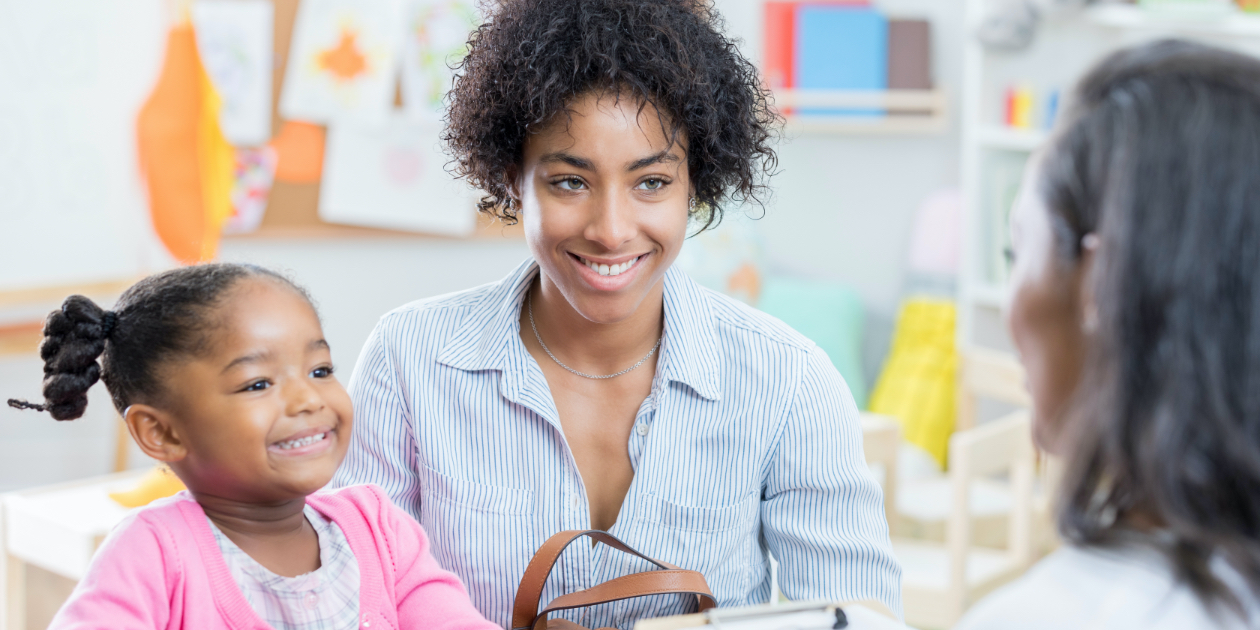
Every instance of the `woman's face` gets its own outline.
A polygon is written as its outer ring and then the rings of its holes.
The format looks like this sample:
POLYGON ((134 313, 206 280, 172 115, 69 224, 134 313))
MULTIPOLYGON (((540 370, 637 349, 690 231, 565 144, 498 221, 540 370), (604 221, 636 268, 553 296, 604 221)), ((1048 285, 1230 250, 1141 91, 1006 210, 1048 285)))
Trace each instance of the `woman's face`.
POLYGON ((1032 159, 1026 171, 1023 186, 1011 216, 1012 243, 1015 255, 1011 276, 1011 299, 1007 312, 1007 322, 1021 361, 1026 370, 1029 390, 1034 401, 1034 439, 1043 450, 1058 454, 1065 410, 1080 380, 1087 336, 1082 326, 1082 280, 1086 265, 1080 260, 1066 260, 1057 250, 1049 212, 1040 193, 1039 160, 1032 159))
POLYGON ((556 121, 528 137, 515 191, 528 244, 545 277, 581 316, 595 323, 612 323, 628 318, 657 286, 678 254, 686 235, 690 194, 685 138, 671 146, 654 107, 631 98, 605 93, 589 93, 570 103, 571 117, 558 116, 556 121))

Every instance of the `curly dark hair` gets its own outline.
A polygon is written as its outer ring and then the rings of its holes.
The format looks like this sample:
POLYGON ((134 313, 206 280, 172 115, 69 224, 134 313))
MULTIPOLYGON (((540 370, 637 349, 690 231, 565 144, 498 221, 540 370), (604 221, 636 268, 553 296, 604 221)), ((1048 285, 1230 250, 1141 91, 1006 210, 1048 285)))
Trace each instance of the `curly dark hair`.
POLYGON ((55 420, 72 420, 83 416, 87 403, 87 391, 99 380, 103 379, 120 414, 135 402, 158 402, 164 393, 159 371, 169 360, 201 353, 209 342, 208 331, 214 329, 211 311, 220 304, 227 291, 242 280, 252 277, 268 278, 289 287, 311 302, 309 294, 289 279, 273 271, 250 264, 215 263, 175 269, 147 277, 123 292, 114 311, 107 311, 82 294, 68 297, 59 310, 51 312, 46 321, 39 353, 45 362, 43 388, 45 403, 37 404, 11 399, 7 403, 14 408, 47 411, 55 420))
POLYGON ((755 67, 739 53, 735 42, 722 34, 724 24, 709 0, 490 0, 484 6, 490 18, 470 36, 468 53, 456 67, 456 77, 448 101, 443 139, 454 156, 453 172, 484 191, 478 209, 510 224, 517 222, 517 209, 509 193, 510 180, 518 171, 527 134, 564 113, 575 98, 594 90, 606 90, 655 107, 668 138, 685 141, 699 222, 704 230, 720 222, 723 201, 765 203, 764 179, 774 173, 778 160, 771 146, 781 119, 772 106, 755 67))

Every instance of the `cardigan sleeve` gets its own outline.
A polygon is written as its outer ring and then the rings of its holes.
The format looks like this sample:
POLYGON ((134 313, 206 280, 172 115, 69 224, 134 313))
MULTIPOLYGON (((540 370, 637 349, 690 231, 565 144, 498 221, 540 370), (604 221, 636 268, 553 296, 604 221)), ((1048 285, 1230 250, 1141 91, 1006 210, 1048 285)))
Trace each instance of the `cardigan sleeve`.
POLYGON ((172 615, 170 585, 178 569, 170 564, 178 561, 163 553, 160 535, 149 521, 135 516, 120 524, 106 540, 91 562, 87 572, 49 626, 50 630, 81 630, 103 628, 118 630, 160 629, 167 627, 172 615))
POLYGON ((381 520, 384 529, 393 533, 391 543, 394 552, 395 570, 395 593, 400 627, 425 628, 435 630, 500 630, 498 626, 485 619, 472 603, 467 591, 456 575, 441 568, 432 553, 429 541, 423 527, 383 496, 381 520))

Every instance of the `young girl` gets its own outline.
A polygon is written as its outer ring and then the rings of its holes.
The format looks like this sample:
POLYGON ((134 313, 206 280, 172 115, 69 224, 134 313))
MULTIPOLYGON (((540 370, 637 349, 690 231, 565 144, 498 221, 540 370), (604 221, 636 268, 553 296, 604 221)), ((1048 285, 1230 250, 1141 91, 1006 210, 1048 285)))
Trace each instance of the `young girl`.
POLYGON ((146 454, 167 464, 189 489, 137 511, 113 531, 72 596, 53 621, 52 628, 213 628, 346 629, 407 628, 493 629, 473 607, 459 579, 436 564, 423 529, 373 486, 352 486, 333 493, 313 494, 329 481, 346 453, 353 419, 349 397, 333 375, 329 348, 308 295, 274 272, 248 265, 212 264, 174 270, 144 279, 123 294, 114 312, 106 312, 87 298, 72 295, 47 321, 40 353, 45 361, 44 405, 10 400, 10 406, 48 411, 58 421, 78 418, 87 404, 86 391, 102 378, 136 442, 146 454))

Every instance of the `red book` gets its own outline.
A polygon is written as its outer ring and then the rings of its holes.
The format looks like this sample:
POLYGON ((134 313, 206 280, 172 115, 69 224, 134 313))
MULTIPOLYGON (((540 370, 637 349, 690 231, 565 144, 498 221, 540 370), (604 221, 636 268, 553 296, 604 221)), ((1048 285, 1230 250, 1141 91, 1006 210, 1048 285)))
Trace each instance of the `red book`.
POLYGON ((764 4, 764 36, 763 79, 767 87, 771 89, 792 88, 795 15, 796 1, 769 1, 764 4))

